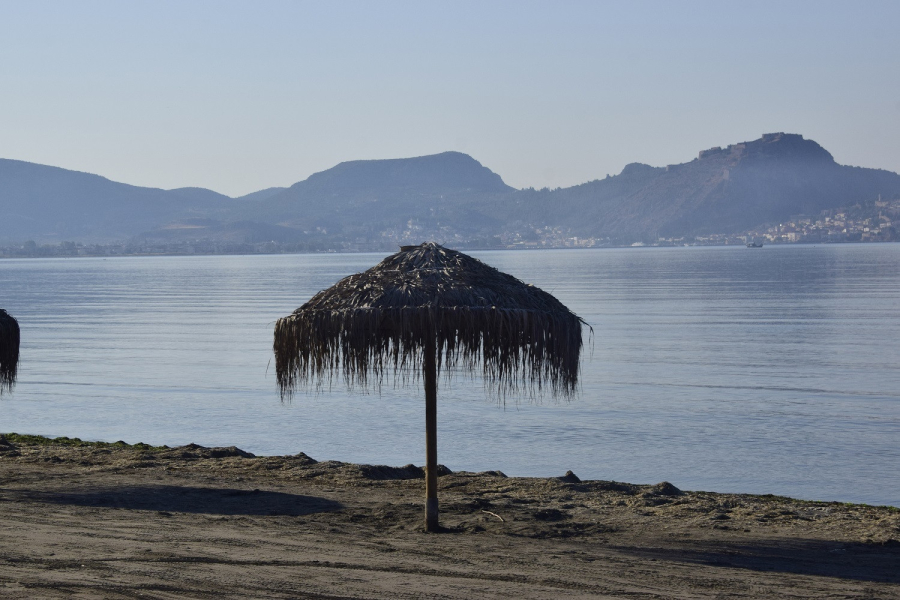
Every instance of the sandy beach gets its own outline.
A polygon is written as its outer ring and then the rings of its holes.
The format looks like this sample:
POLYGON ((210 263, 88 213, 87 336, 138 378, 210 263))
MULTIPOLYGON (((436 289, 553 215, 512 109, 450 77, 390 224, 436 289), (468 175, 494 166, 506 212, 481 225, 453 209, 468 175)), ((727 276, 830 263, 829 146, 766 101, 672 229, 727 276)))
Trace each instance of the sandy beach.
POLYGON ((900 598, 900 509, 802 501, 779 497, 682 491, 664 482, 650 487, 605 481, 581 481, 572 473, 555 478, 512 478, 499 472, 445 473, 440 477, 441 533, 427 534, 422 531, 423 471, 415 466, 387 467, 314 460, 308 456, 254 457, 236 448, 207 448, 191 445, 175 448, 88 443, 10 435, 0 446, 0 596, 7 598, 432 598, 900 598))

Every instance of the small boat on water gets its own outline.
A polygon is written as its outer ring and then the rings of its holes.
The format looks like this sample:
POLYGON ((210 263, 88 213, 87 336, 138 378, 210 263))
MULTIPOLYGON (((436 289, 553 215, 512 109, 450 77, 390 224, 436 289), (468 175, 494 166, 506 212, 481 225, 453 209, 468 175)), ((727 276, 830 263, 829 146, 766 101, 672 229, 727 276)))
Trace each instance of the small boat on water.
POLYGON ((754 241, 755 242, 750 242, 745 245, 749 248, 759 248, 763 247, 763 243, 754 241))

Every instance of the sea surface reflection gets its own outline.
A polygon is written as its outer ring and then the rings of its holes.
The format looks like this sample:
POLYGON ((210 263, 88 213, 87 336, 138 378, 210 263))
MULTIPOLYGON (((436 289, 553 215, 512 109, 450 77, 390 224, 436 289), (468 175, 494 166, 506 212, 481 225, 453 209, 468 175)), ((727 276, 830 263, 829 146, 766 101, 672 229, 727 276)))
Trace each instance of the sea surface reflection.
MULTIPOLYGON (((557 476, 570 469, 583 478, 652 483, 667 479, 681 488, 780 494, 806 498, 900 505, 900 244, 699 248, 492 252, 472 253, 488 263, 552 293, 591 324, 595 333, 583 363, 582 393, 574 402, 509 403, 504 407, 485 399, 480 383, 461 372, 439 390, 439 459, 453 470, 499 469, 510 475, 557 476)), ((1 305, 19 319, 22 330, 20 381, 14 393, 0 400, 0 430, 157 444, 235 445, 260 455, 304 452, 316 458, 399 465, 424 459, 423 401, 417 389, 384 389, 381 394, 351 394, 340 388, 280 403, 270 362, 273 322, 341 277, 374 265, 383 254, 37 259, 0 261, 1 305)))

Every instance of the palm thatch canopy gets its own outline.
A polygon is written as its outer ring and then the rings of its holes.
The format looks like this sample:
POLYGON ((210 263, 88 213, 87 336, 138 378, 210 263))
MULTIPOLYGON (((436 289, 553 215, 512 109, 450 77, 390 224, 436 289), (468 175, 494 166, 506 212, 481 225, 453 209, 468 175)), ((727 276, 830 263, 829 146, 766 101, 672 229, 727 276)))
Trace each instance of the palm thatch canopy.
POLYGON ((292 314, 276 321, 274 345, 277 379, 283 398, 292 394, 298 386, 312 384, 319 387, 341 376, 348 386, 380 386, 387 371, 404 383, 419 377, 425 348, 434 348, 438 372, 459 367, 471 369, 481 362, 486 387, 500 396, 522 392, 537 396, 548 390, 555 396, 570 396, 576 389, 584 321, 551 295, 464 254, 431 242, 415 246, 407 246, 367 271, 346 277, 330 288, 321 291, 292 314))
POLYGON ((20 333, 18 322, 4 310, 0 308, 0 394, 11 390, 16 380, 19 355, 20 333))

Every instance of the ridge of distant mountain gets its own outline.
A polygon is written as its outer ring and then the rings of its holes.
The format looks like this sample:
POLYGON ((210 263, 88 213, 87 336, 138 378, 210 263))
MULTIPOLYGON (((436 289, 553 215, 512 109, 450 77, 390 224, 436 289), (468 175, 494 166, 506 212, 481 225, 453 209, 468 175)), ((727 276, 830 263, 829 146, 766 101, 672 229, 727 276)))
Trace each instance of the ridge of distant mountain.
POLYGON ((115 182, 98 175, 10 159, 0 159, 0 242, 20 242, 31 239, 44 241, 79 240, 107 242, 123 240, 174 218, 184 218, 198 214, 223 216, 230 198, 202 188, 183 188, 169 191, 115 182))
POLYGON ((267 199, 289 188, 284 187, 271 187, 234 198, 235 200, 242 201, 257 201, 267 199))
POLYGON ((410 158, 348 161, 340 163, 334 167, 314 174, 304 181, 294 184, 289 190, 306 192, 324 190, 335 192, 370 195, 379 193, 412 191, 420 193, 424 190, 428 193, 458 193, 466 191, 486 193, 508 192, 514 189, 504 183, 501 177, 470 156, 459 152, 449 151, 437 154, 410 158))
POLYGON ((815 215, 823 210, 875 199, 879 194, 890 197, 900 194, 900 175, 888 171, 839 165, 827 151, 818 144, 797 134, 770 133, 756 140, 701 151, 697 158, 687 163, 658 167, 634 163, 627 165, 619 175, 563 189, 538 191, 524 190, 523 197, 509 198, 484 209, 491 216, 516 212, 522 221, 569 229, 574 235, 638 239, 657 235, 688 236, 710 233, 732 233, 770 222, 778 222, 799 214, 815 215))
POLYGON ((0 208, 4 217, 0 220, 0 239, 7 240, 43 239, 74 239, 85 238, 114 240, 130 234, 137 228, 155 223, 169 211, 163 200, 165 193, 162 189, 142 188, 113 182, 101 176, 8 159, 0 159, 0 208), (122 227, 125 221, 135 222, 136 228, 122 227))
POLYGON ((690 162, 660 167, 631 162, 617 175, 558 190, 513 189, 501 177, 468 155, 456 152, 401 159, 346 161, 286 188, 268 188, 235 199, 204 188, 156 189, 117 183, 101 176, 0 158, 0 243, 69 241, 106 242, 134 239, 144 243, 185 243, 199 240, 306 244, 317 247, 388 247, 398 240, 431 239, 457 245, 508 233, 535 236, 538 230, 552 230, 568 236, 607 238, 621 242, 712 233, 733 233, 800 214, 809 215, 878 198, 900 198, 900 175, 893 172, 839 165, 827 150, 797 134, 771 133, 756 140, 703 150, 690 162))
MULTIPOLYGON (((475 222, 484 222, 485 216, 464 205, 472 198, 482 198, 511 193, 516 190, 505 184, 499 176, 468 155, 457 152, 445 152, 438 154, 411 158, 349 161, 315 174, 283 191, 250 207, 240 209, 243 217, 292 227, 305 231, 340 231, 347 235, 377 237, 382 231, 404 225, 411 219, 425 222, 427 227, 442 221, 464 230, 470 229, 475 222)), ((493 224, 496 219, 486 219, 493 224)))
POLYGON ((168 190, 168 192, 182 197, 190 201, 198 201, 206 203, 221 202, 227 202, 233 200, 233 198, 206 188, 194 187, 185 187, 168 190))

